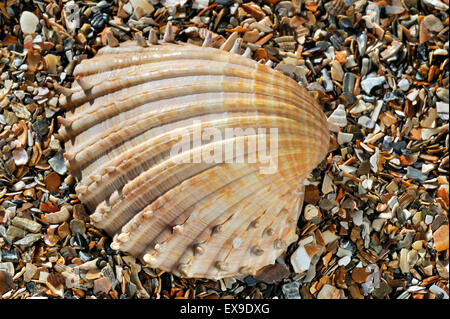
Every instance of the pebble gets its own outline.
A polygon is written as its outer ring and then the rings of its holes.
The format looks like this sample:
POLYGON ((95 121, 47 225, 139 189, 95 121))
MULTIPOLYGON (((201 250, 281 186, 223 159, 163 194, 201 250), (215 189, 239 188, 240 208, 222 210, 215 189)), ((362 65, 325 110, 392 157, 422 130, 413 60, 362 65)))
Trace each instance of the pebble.
POLYGON ((129 298, 134 298, 132 297, 136 294, 137 288, 137 287, 134 283, 130 282, 128 283, 127 283, 125 292, 126 294, 129 298))
POLYGON ((370 169, 375 173, 379 172, 378 171, 378 162, 379 150, 380 149, 376 148, 375 153, 371 156, 369 160, 370 164, 370 169))
POLYGON ((328 121, 340 127, 344 127, 347 126, 347 121, 345 107, 343 104, 339 104, 338 106, 328 118, 328 121))
POLYGON ((100 271, 97 266, 100 262, 100 260, 101 259, 97 258, 86 262, 81 265, 79 265, 79 269, 84 270, 96 270, 100 271))
POLYGON ((415 101, 419 94, 419 91, 415 89, 413 90, 406 96, 408 100, 413 101, 411 102, 415 101))
POLYGON ((11 262, 0 262, 0 271, 4 271, 8 273, 13 277, 15 273, 15 268, 13 263, 11 262))
POLYGON ((356 103, 357 101, 357 99, 355 95, 351 92, 343 92, 342 95, 343 99, 344 98, 348 105, 352 105, 356 103))
POLYGON ((423 242, 422 240, 418 240, 416 241, 413 243, 412 243, 411 247, 416 250, 421 250, 423 246, 423 242))
POLYGON ((340 289, 328 284, 325 284, 320 291, 317 296, 317 299, 342 299, 344 296, 344 292, 340 289))
POLYGON ((433 232, 437 230, 441 225, 449 223, 448 222, 448 218, 446 216, 442 215, 437 215, 434 219, 431 225, 431 228, 433 232))
POLYGON ((347 61, 344 66, 345 66, 346 69, 350 69, 355 67, 359 65, 356 63, 354 55, 350 55, 347 57, 347 61))
POLYGON ((69 224, 67 222, 63 222, 62 224, 58 226, 57 232, 58 236, 62 239, 65 239, 66 237, 71 235, 69 224))
POLYGON ((73 233, 77 233, 84 234, 86 231, 86 226, 84 221, 76 219, 72 219, 70 222, 70 229, 72 232, 73 233))
POLYGON ((84 236, 83 235, 79 233, 75 233, 75 235, 72 239, 74 238, 77 245, 83 248, 87 248, 88 247, 88 243, 84 236))
MULTIPOLYGON (((322 193, 325 195, 336 191, 336 187, 333 183, 333 181, 331 177, 326 174, 325 175, 322 184, 322 193)), ((315 215, 318 215, 318 211, 317 214, 315 215)), ((306 207, 305 208, 306 210, 306 207)))
POLYGON ((435 246, 436 251, 444 251, 448 249, 449 249, 449 225, 447 224, 448 225, 443 225, 438 228, 433 234, 433 238, 435 246))
POLYGON ((11 239, 9 240, 13 241, 18 238, 23 238, 27 233, 27 231, 21 228, 12 225, 10 226, 9 226, 6 232, 6 235, 11 239))
POLYGON ((36 273, 38 269, 38 267, 31 263, 27 263, 25 269, 24 275, 23 275, 25 283, 26 282, 30 282, 32 278, 33 278, 36 273))
POLYGON ((421 170, 422 174, 426 175, 433 171, 436 167, 436 165, 432 164, 423 164, 421 170))
POLYGON ((243 40, 243 41, 252 43, 256 42, 259 38, 260 37, 259 32, 259 31, 255 29, 253 30, 248 30, 244 33, 243 40))
POLYGON ((298 282, 293 282, 282 285, 282 289, 283 293, 286 299, 301 299, 301 297, 299 291, 299 286, 300 286, 298 282))
POLYGON ((16 217, 10 222, 15 226, 18 227, 30 232, 35 233, 39 232, 40 231, 42 227, 39 223, 32 220, 26 218, 16 217))
POLYGON ((16 245, 21 246, 22 249, 30 247, 33 243, 37 241, 41 238, 41 234, 27 234, 25 237, 13 243, 16 245))
POLYGON ((448 300, 449 298, 449 296, 447 292, 443 289, 439 287, 435 284, 433 284, 429 289, 429 291, 435 295, 437 299, 444 299, 448 300))
POLYGON ((103 28, 108 20, 109 17, 107 13, 105 12, 97 11, 99 12, 94 13, 91 19, 90 18, 90 23, 94 28, 99 29, 103 28))
POLYGON ((406 177, 409 178, 417 180, 422 182, 426 180, 427 179, 427 175, 424 175, 421 171, 410 166, 408 166, 407 169, 406 177))
POLYGON ((339 238, 336 234, 328 230, 324 232, 322 232, 322 238, 324 241, 326 245, 327 245, 332 242, 339 238))
POLYGON ((327 199, 328 198, 324 198, 320 200, 319 207, 324 210, 329 211, 335 207, 335 205, 332 201, 327 199))
POLYGON ((321 74, 322 72, 322 78, 323 82, 325 85, 325 91, 328 92, 332 92, 333 90, 333 84, 326 69, 322 69, 321 74))
POLYGON ((45 221, 52 224, 59 224, 69 219, 70 217, 70 212, 67 206, 63 206, 59 211, 53 213, 49 213, 45 214, 42 216, 45 221))
POLYGON ((41 136, 45 136, 47 134, 49 129, 48 128, 49 124, 46 119, 37 119, 32 125, 32 129, 41 136))
POLYGON ((382 151, 390 151, 393 147, 393 138, 390 136, 385 136, 383 139, 382 145, 381 147, 382 151))
POLYGON ((338 262, 338 265, 341 266, 347 266, 351 261, 351 257, 349 256, 345 256, 341 258, 340 258, 338 262))
POLYGON ((344 72, 340 63, 335 60, 331 63, 331 76, 333 80, 340 82, 342 82, 344 78, 344 72))
POLYGON ((449 103, 449 89, 440 87, 436 91, 436 95, 443 101, 447 103, 449 103))
POLYGON ((356 38, 357 43, 360 56, 364 56, 366 51, 367 45, 367 34, 365 30, 363 33, 359 34, 356 38))
POLYGON ((362 59, 361 74, 361 76, 364 76, 369 73, 369 72, 371 68, 371 60, 365 57, 365 58, 362 59))
POLYGON ((39 20, 37 16, 31 12, 27 11, 23 11, 21 15, 20 20, 20 26, 23 33, 34 33, 36 30, 38 23, 39 25, 39 20))
POLYGON ((256 286, 258 282, 253 276, 249 275, 244 278, 244 281, 248 287, 252 287, 256 286))
POLYGON ((363 212, 362 210, 358 210, 353 213, 351 213, 351 216, 353 220, 353 223, 357 226, 361 226, 363 222, 363 212))
POLYGON ((320 193, 319 189, 315 186, 311 185, 309 185, 305 187, 305 194, 304 199, 305 203, 312 204, 316 204, 320 199, 320 193))
POLYGON ((145 15, 149 15, 153 13, 154 9, 153 5, 149 2, 145 0, 130 0, 130 2, 133 8, 135 13, 137 8, 141 8, 145 14, 145 15))
POLYGON ((407 257, 408 263, 411 268, 414 267, 418 260, 418 253, 415 249, 409 251, 407 257))
POLYGON ((412 219, 413 225, 415 225, 419 224, 422 220, 422 212, 420 211, 418 212, 417 213, 413 215, 412 219))
POLYGON ((83 205, 81 204, 75 204, 73 207, 73 218, 76 219, 80 220, 84 222, 88 221, 89 219, 89 217, 83 205))
POLYGON ((28 161, 29 157, 28 158, 28 153, 23 149, 16 149, 12 152, 13 154, 14 161, 16 165, 17 166, 25 165, 28 161))
POLYGON ((62 150, 58 151, 56 155, 49 159, 48 162, 54 171, 60 175, 62 175, 66 174, 67 170, 66 166, 65 166, 62 150))
POLYGON ((298 273, 302 273, 308 270, 310 266, 311 260, 310 256, 308 254, 303 246, 299 246, 296 250, 291 256, 290 260, 295 272, 298 273))
POLYGON ((397 85, 399 89, 405 92, 409 90, 409 85, 410 87, 409 81, 407 79, 403 78, 403 79, 399 81, 397 85))
POLYGON ((1 249, 0 252, 0 260, 4 262, 11 262, 15 263, 19 261, 20 256, 18 250, 15 248, 9 250, 1 249))
POLYGON ((61 179, 59 175, 55 172, 51 172, 45 176, 44 181, 47 189, 52 192, 57 191, 59 187, 61 184, 61 179))
POLYGON ((387 60, 391 57, 397 54, 398 52, 403 46, 402 42, 394 40, 384 51, 380 53, 380 57, 381 56, 383 60, 387 60))
POLYGON ((400 268, 403 273, 409 273, 410 271, 410 267, 408 261, 408 249, 404 248, 400 250, 400 265, 399 263, 400 268))
POLYGON ((315 219, 319 218, 320 214, 320 212, 319 208, 314 205, 308 204, 304 207, 304 212, 303 212, 305 220, 310 221, 315 221, 315 219))
POLYGON ((370 111, 373 109, 373 104, 369 103, 364 103, 366 102, 362 99, 360 100, 359 100, 357 104, 352 106, 349 112, 351 114, 358 115, 365 112, 370 111))
POLYGON ((355 267, 352 272, 352 279, 357 283, 363 283, 367 280, 370 273, 366 271, 366 268, 361 268, 355 267))
POLYGON ((440 19, 434 15, 430 14, 431 15, 427 15, 424 19, 423 22, 426 29, 433 32, 441 32, 444 27, 444 26, 440 19))
POLYGON ((18 182, 13 185, 13 190, 15 191, 19 191, 25 188, 26 185, 25 182, 21 181, 18 182))
POLYGON ((352 254, 352 251, 341 247, 339 247, 337 252, 336 255, 338 257, 350 256, 351 258, 352 254))
POLYGON ((95 295, 100 292, 107 293, 111 290, 112 287, 108 279, 104 277, 94 280, 93 292, 94 294, 95 295))
POLYGON ((216 0, 215 3, 217 3, 226 7, 228 7, 232 5, 233 4, 233 0, 216 0))
POLYGON ((373 296, 378 299, 382 299, 384 298, 392 292, 392 288, 383 280, 379 283, 379 285, 372 293, 373 296))
POLYGON ((351 73, 352 72, 348 72, 344 74, 343 85, 343 92, 352 93, 354 88, 354 83, 355 85, 356 78, 355 74, 351 73))
POLYGON ((372 129, 374 128, 376 123, 370 118, 364 115, 358 118, 358 124, 366 128, 372 129))
POLYGON ((86 252, 82 250, 80 251, 79 252, 79 256, 81 260, 85 263, 91 260, 92 260, 93 256, 88 252, 86 252))
POLYGON ((118 282, 116 278, 115 277, 114 272, 111 266, 107 265, 108 266, 103 267, 101 271, 102 274, 108 279, 110 283, 113 288, 117 285, 118 282))
POLYGON ((362 176, 366 175, 370 173, 370 162, 368 161, 363 161, 361 163, 356 171, 357 176, 362 176))
POLYGON ((361 81, 361 87, 366 93, 370 95, 372 90, 372 89, 385 83, 386 82, 386 78, 384 76, 381 76, 377 77, 369 77, 361 81))
POLYGON ((436 109, 437 113, 444 113, 449 114, 449 105, 447 101, 447 103, 443 102, 436 102, 436 109))
POLYGON ((261 269, 255 274, 254 278, 257 280, 264 282, 268 284, 273 284, 282 280, 283 279, 287 278, 290 274, 289 268, 286 265, 278 263, 274 263, 276 264, 266 266, 261 269))
POLYGON ((425 224, 430 225, 431 225, 431 224, 433 221, 433 216, 431 215, 426 215, 425 218, 425 224))
POLYGON ((6 272, 7 271, 0 270, 0 296, 4 294, 14 288, 15 286, 13 279, 10 273, 6 272))
POLYGON ((338 132, 337 140, 338 144, 343 145, 341 144, 349 143, 353 140, 354 134, 350 133, 340 132, 338 132))
POLYGON ((59 237, 56 233, 57 225, 51 225, 47 230, 46 234, 44 236, 44 240, 47 245, 52 246, 56 245, 60 238, 59 237))
POLYGON ((349 291, 352 297, 352 298, 357 299, 364 299, 364 297, 361 293, 357 285, 350 285, 348 288, 349 291))
POLYGON ((389 194, 394 194, 398 191, 398 187, 397 183, 396 183, 393 181, 386 186, 386 190, 387 190, 389 194))
POLYGON ((440 127, 433 129, 429 129, 423 128, 421 131, 421 136, 422 140, 427 140, 431 138, 433 136, 439 133, 446 127, 448 128, 448 122, 447 124, 441 127, 440 127))

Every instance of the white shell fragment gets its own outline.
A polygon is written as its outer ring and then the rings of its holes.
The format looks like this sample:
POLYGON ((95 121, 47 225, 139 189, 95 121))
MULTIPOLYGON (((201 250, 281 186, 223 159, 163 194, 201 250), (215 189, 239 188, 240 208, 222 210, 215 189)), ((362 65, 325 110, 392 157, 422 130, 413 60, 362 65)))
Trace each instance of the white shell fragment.
POLYGON ((308 254, 303 246, 301 246, 297 248, 297 249, 291 256, 290 260, 295 272, 297 273, 301 273, 308 270, 310 266, 311 260, 308 254))
POLYGON ((330 116, 329 115, 328 121, 340 127, 344 127, 347 126, 347 121, 345 107, 343 104, 340 104, 333 112, 330 116))
POLYGON ((37 16, 31 12, 27 11, 23 11, 21 15, 20 20, 20 25, 21 29, 24 34, 29 33, 34 33, 39 22, 39 20, 37 16))
POLYGON ((12 152, 13 154, 14 161, 16 166, 24 165, 27 163, 29 158, 27 153, 26 150, 22 149, 16 149, 12 152))
POLYGON ((237 54, 241 40, 234 33, 222 46, 222 50, 174 42, 169 23, 164 41, 158 41, 153 34, 149 42, 139 35, 139 41, 125 42, 116 47, 103 47, 94 58, 83 60, 74 70, 75 80, 69 94, 60 94, 60 102, 67 110, 58 133, 65 142, 65 160, 70 173, 79 180, 76 189, 79 199, 90 209, 92 223, 114 237, 111 247, 139 258, 150 266, 184 277, 218 278, 253 273, 276 260, 297 237, 295 231, 303 199, 303 181, 322 160, 328 151, 329 133, 325 117, 316 101, 292 79, 267 66, 237 54), (253 153, 247 147, 242 154, 234 153, 224 161, 194 161, 195 156, 209 154, 219 146, 223 149, 248 141, 253 137, 264 138, 263 145, 269 145, 269 133, 259 133, 258 129, 277 129, 277 166, 269 173, 261 171, 262 163, 249 160, 253 153), (195 135, 199 129, 220 134, 229 129, 240 129, 244 134, 223 139, 209 138, 196 145, 195 135))

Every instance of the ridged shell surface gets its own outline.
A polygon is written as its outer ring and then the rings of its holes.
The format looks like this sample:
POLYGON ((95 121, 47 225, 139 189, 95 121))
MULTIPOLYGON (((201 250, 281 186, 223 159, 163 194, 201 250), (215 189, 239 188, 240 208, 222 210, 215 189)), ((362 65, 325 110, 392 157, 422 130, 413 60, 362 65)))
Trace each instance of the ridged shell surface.
POLYGON ((333 16, 337 16, 344 13, 347 7, 345 3, 345 0, 331 0, 324 4, 324 6, 326 10, 329 14, 333 16))
MULTIPOLYGON (((78 181, 76 188, 79 198, 90 210, 92 223, 113 237, 112 247, 140 258, 150 266, 185 277, 219 278, 241 274, 250 274, 275 261, 296 238, 296 226, 303 202, 303 181, 328 152, 329 134, 325 116, 311 96, 293 80, 267 66, 240 55, 222 50, 179 43, 164 43, 142 47, 132 40, 117 47, 103 47, 94 58, 81 61, 74 71, 76 79, 69 94, 61 95, 60 102, 68 109, 58 134, 65 140, 66 164, 78 181), (277 128, 277 170, 271 173, 261 172, 261 163, 250 162, 251 150, 236 154, 231 162, 192 162, 194 155, 217 146, 226 147, 248 142, 254 136, 250 133, 260 128, 277 128), (227 139, 205 141, 173 155, 173 149, 185 134, 193 138, 200 125, 202 130, 210 128, 223 133, 228 129, 241 128, 245 134, 227 139)), ((270 136, 260 133, 269 146, 270 136)))

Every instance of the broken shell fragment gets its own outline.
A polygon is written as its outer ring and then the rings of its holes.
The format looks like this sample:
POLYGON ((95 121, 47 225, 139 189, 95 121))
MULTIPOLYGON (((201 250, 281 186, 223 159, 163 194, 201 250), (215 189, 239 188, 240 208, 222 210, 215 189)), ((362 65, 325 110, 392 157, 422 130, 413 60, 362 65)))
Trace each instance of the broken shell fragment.
POLYGON ((316 101, 292 79, 265 65, 238 54, 242 41, 235 32, 222 45, 222 50, 210 47, 208 34, 202 47, 176 42, 169 22, 163 41, 158 41, 153 31, 147 44, 140 34, 137 40, 102 48, 94 58, 83 60, 74 70, 75 81, 70 89, 73 94, 60 96, 60 102, 67 111, 58 133, 65 142, 65 157, 70 173, 79 180, 76 189, 78 197, 90 209, 92 223, 114 237, 111 247, 140 258, 151 267, 174 273, 179 276, 216 279, 254 271, 274 262, 297 237, 295 230, 303 200, 303 181, 322 160, 328 151, 329 133, 326 118, 316 101), (257 137, 266 148, 271 142, 270 128, 276 130, 276 165, 272 171, 264 172, 262 163, 250 161, 256 152, 247 147, 242 153, 232 152, 218 161, 194 160, 196 156, 236 147, 257 137), (217 133, 221 138, 195 141, 196 131, 217 133), (239 130, 242 134, 221 137, 228 130, 239 130))
POLYGON ((345 3, 345 0, 331 0, 324 4, 325 9, 329 14, 333 16, 337 16, 344 13, 347 7, 345 3))
POLYGON ((33 13, 28 11, 23 11, 20 18, 20 26, 23 33, 34 33, 36 30, 38 23, 39 25, 39 20, 37 16, 33 13))

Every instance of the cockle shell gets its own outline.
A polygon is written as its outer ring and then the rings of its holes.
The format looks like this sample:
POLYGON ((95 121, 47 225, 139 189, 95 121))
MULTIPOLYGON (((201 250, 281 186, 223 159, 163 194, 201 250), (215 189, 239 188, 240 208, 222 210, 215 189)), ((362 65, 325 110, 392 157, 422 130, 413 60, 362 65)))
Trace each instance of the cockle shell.
MULTIPOLYGON (((241 274, 250 274, 275 261, 296 238, 296 225, 303 202, 303 181, 328 152, 329 134, 325 116, 313 98, 293 80, 265 65, 247 58, 249 51, 239 56, 240 39, 234 33, 222 46, 222 50, 206 46, 211 39, 206 39, 203 47, 171 41, 158 41, 152 33, 148 42, 143 38, 100 49, 95 57, 83 61, 73 70, 76 80, 70 89, 56 86, 62 92, 60 102, 68 109, 64 118, 59 118, 61 125, 59 134, 64 141, 66 165, 78 181, 76 191, 79 198, 90 210, 92 224, 113 236, 112 247, 140 258, 150 266, 185 277, 219 278, 241 274), (222 132, 227 128, 276 128, 278 132, 278 169, 272 174, 261 173, 259 164, 247 161, 249 154, 243 154, 244 163, 176 163, 171 152, 181 132, 193 133, 200 120, 202 128, 215 128, 222 132)), ((197 149, 185 151, 176 156, 189 159, 194 151, 206 151, 212 143, 204 143, 197 149)), ((231 144, 249 140, 249 134, 216 143, 231 144)))

